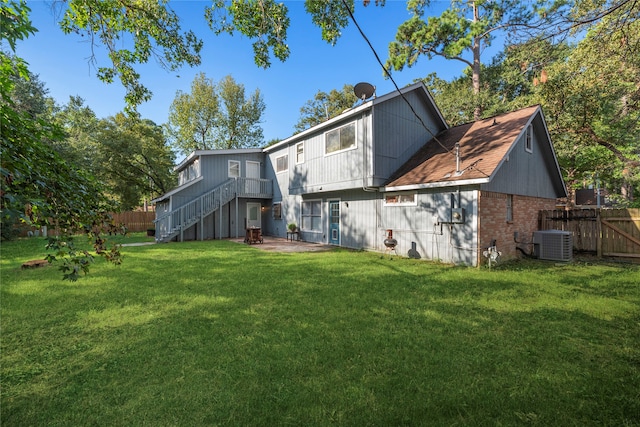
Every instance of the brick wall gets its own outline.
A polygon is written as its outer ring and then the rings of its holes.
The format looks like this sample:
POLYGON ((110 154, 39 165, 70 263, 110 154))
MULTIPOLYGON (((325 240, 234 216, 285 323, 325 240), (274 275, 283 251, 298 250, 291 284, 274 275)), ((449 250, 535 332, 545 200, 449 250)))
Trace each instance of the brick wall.
POLYGON ((515 258, 520 256, 515 246, 521 246, 528 254, 531 250, 531 245, 522 244, 518 245, 514 241, 514 232, 518 232, 518 241, 524 243, 532 243, 532 233, 538 229, 538 211, 555 208, 555 199, 550 199, 524 196, 512 195, 512 220, 507 222, 507 206, 508 194, 480 191, 479 196, 478 208, 479 228, 479 264, 487 263, 482 253, 486 247, 490 246, 492 239, 496 240, 497 249, 502 252, 502 260, 515 258))

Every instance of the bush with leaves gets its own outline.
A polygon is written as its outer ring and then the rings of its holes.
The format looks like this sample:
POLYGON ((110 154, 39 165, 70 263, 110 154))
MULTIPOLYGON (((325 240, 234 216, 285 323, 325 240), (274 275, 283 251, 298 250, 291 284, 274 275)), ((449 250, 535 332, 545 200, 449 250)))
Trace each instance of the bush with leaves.
MULTIPOLYGON (((38 228, 45 226, 56 231, 56 236, 51 238, 48 247, 56 252, 47 257, 50 262, 60 260, 65 279, 76 280, 81 271, 86 273, 94 257, 86 251, 78 252, 70 243, 73 235, 79 232, 86 234, 91 240, 96 253, 117 264, 122 260, 117 246, 108 250, 105 239, 101 237, 107 230, 113 232, 113 226, 107 213, 114 208, 104 196, 99 182, 88 173, 67 162, 53 147, 54 143, 64 137, 63 129, 17 108, 11 96, 16 76, 27 78, 29 74, 26 62, 1 50, 0 55, 0 170, 2 187, 0 191, 0 214, 4 224, 23 222, 38 228)), ((19 2, 3 0, 0 12, 0 38, 6 41, 14 52, 16 41, 27 37, 36 31, 28 19, 29 9, 24 1, 19 2)))

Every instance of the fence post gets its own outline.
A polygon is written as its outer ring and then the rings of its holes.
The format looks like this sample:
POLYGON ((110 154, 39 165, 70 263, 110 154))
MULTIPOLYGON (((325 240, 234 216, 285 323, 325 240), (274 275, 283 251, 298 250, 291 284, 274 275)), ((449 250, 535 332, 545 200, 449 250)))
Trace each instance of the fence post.
POLYGON ((602 258, 602 241, 603 243, 602 228, 601 211, 602 210, 598 209, 596 215, 596 238, 597 256, 598 258, 602 258))

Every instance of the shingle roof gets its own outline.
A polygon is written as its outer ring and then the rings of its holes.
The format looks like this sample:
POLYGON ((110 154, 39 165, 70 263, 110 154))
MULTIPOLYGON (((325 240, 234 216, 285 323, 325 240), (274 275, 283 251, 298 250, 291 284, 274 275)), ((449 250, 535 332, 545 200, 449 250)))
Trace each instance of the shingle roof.
POLYGON ((387 188, 425 184, 487 179, 491 177, 534 114, 539 110, 539 106, 532 106, 523 109, 482 120, 450 128, 442 132, 428 142, 397 171, 390 178, 386 184, 387 188), (459 142, 460 166, 461 174, 456 174, 456 165, 455 146, 459 142))

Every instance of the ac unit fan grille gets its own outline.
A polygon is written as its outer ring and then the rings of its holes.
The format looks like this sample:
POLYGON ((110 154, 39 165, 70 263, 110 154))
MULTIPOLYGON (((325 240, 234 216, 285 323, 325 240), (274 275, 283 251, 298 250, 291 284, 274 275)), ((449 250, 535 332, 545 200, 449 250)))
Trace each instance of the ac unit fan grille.
POLYGON ((573 249, 572 236, 571 232, 558 230, 546 230, 534 232, 533 240, 534 246, 534 254, 541 259, 559 261, 572 261, 573 249))

